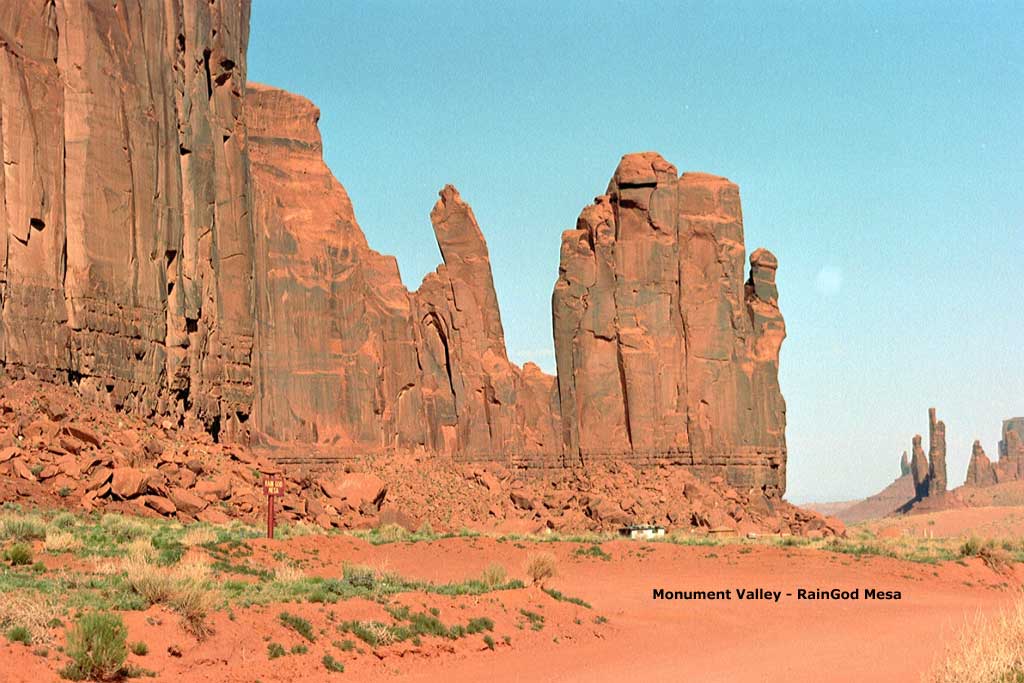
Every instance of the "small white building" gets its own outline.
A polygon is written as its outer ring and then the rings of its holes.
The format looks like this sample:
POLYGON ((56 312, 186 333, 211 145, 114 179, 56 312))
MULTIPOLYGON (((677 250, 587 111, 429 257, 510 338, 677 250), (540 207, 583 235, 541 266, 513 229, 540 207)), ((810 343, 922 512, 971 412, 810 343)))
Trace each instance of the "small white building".
POLYGON ((619 529, 620 535, 634 539, 652 539, 657 537, 661 537, 665 535, 665 528, 657 525, 630 525, 619 529))

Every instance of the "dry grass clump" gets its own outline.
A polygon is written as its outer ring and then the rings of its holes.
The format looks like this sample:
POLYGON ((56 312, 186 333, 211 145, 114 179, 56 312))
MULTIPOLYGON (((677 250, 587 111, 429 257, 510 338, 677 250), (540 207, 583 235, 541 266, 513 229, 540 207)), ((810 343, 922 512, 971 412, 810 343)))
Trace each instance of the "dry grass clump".
POLYGON ((55 601, 40 594, 17 591, 12 591, 4 594, 0 604, 0 630, 7 631, 8 629, 20 627, 25 629, 29 632, 32 644, 50 644, 53 640, 50 631, 50 625, 60 617, 60 609, 55 601))
POLYGON ((528 557, 525 569, 528 576, 534 584, 542 585, 545 580, 552 578, 557 574, 557 561, 554 555, 549 552, 539 552, 541 553, 532 554, 528 557))
POLYGON ((218 537, 216 532, 212 527, 195 525, 188 528, 181 538, 182 546, 191 547, 200 546, 216 542, 218 537))
POLYGON ((126 541, 136 539, 149 538, 152 534, 152 528, 144 522, 125 515, 113 513, 106 513, 101 517, 100 526, 106 531, 121 541, 126 541))
POLYGON ((930 683, 1011 683, 1024 680, 1024 599, 1011 608, 993 617, 983 618, 979 616, 961 630, 955 642, 948 647, 944 658, 932 671, 926 679, 930 683))
POLYGON ((318 526, 301 520, 294 523, 288 524, 283 524, 277 528, 275 534, 277 538, 284 540, 313 535, 324 535, 324 530, 318 526))
POLYGON ((215 608, 216 600, 216 594, 200 583, 192 582, 184 582, 170 599, 170 606, 181 616, 183 628, 194 635, 197 639, 202 640, 211 634, 213 630, 206 620, 209 613, 215 608))
POLYGON ((411 536, 410 532, 400 525, 393 523, 388 523, 380 526, 373 530, 373 534, 378 541, 386 543, 408 541, 411 536))
POLYGON ((367 631, 371 634, 376 644, 380 646, 386 646, 395 643, 395 635, 392 629, 389 625, 378 622, 373 622, 367 625, 367 631))
POLYGON ((157 551, 149 539, 141 538, 133 540, 126 545, 126 558, 147 562, 152 560, 157 556, 157 551))
POLYGON ((998 573, 1009 572, 1012 558, 1006 546, 1010 544, 999 545, 994 539, 982 540, 976 537, 971 537, 962 544, 959 551, 960 557, 968 557, 975 556, 981 559, 989 568, 998 573))
POLYGON ((481 573, 481 580, 489 589, 493 589, 504 584, 507 580, 507 571, 503 565, 496 563, 492 563, 481 573))
POLYGON ((46 536, 44 544, 44 548, 47 552, 56 553, 61 553, 72 552, 82 547, 82 541, 73 534, 69 532, 52 528, 46 530, 46 536))
POLYGON ((122 561, 122 567, 126 572, 129 585, 150 604, 165 604, 181 615, 183 627, 201 640, 211 632, 205 618, 216 604, 216 594, 207 586, 211 573, 209 565, 199 560, 189 560, 171 567, 163 567, 153 564, 144 556, 131 554, 122 561))
POLYGON ((294 564, 284 563, 275 568, 274 573, 274 580, 281 583, 290 583, 298 581, 306 577, 304 572, 294 564))

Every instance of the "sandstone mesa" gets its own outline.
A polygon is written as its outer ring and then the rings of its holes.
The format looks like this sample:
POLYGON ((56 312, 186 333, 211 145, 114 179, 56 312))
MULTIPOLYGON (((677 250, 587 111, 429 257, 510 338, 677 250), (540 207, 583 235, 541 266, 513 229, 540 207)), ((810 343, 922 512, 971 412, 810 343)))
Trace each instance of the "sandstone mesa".
MULTIPOLYGON (((654 152, 624 155, 604 194, 583 210, 575 228, 562 234, 561 261, 552 299, 557 377, 509 361, 486 241, 471 209, 454 187, 444 186, 430 216, 443 261, 412 293, 403 286, 396 260, 369 247, 346 191, 323 162, 317 108, 303 97, 246 81, 249 2, 164 2, 159 13, 122 5, 32 0, 30 10, 0 9, 0 134, 3 152, 0 358, 6 377, 68 385, 97 404, 161 425, 166 434, 206 432, 218 449, 265 447, 271 454, 300 449, 321 464, 351 457, 414 458, 418 468, 438 469, 442 460, 480 466, 459 475, 501 481, 502 496, 532 477, 573 500, 539 504, 543 490, 519 494, 483 515, 503 520, 511 509, 554 527, 544 510, 570 509, 592 523, 621 523, 640 516, 713 528, 781 515, 794 530, 804 528, 785 503, 785 405, 778 383, 779 350, 786 335, 775 283, 777 259, 763 248, 746 257, 738 186, 721 177, 683 172, 654 152), (646 475, 666 489, 649 501, 581 495, 581 483, 601 471, 609 481, 646 475), (715 488, 725 513, 709 516, 693 506, 672 510, 675 471, 684 472, 696 497, 700 481, 715 488)), ((117 460, 85 464, 88 501, 139 498, 161 514, 199 515, 203 500, 233 498, 231 481, 211 484, 185 462, 162 460, 163 450, 150 463, 164 478, 117 460)), ((312 511, 296 502, 292 510, 324 522, 343 507, 330 486, 308 487, 339 505, 312 511)), ((944 464, 936 451, 927 478, 929 487, 945 489, 944 464)), ((20 473, 24 458, 11 458, 10 471, 20 473)))

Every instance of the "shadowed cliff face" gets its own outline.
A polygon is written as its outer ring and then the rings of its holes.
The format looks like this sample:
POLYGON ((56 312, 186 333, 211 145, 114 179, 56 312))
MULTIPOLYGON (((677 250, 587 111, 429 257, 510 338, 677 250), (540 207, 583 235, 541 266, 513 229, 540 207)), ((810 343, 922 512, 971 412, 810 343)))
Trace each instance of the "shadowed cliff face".
POLYGON ((197 417, 215 434, 244 438, 252 397, 250 358, 252 339, 252 235, 248 218, 248 187, 245 130, 241 122, 249 3, 163 2, 161 11, 143 11, 139 4, 29 0, 5 3, 0 10, 0 106, 3 170, 0 182, 0 277, 3 305, 0 350, 8 375, 70 382, 112 406, 150 414, 197 417))
POLYGON ((777 305, 776 258, 762 249, 752 253, 747 280, 738 187, 721 177, 678 171, 654 152, 624 156, 608 188, 563 237, 560 276, 552 299, 559 383, 531 363, 521 369, 508 360, 486 243, 470 207, 450 185, 442 189, 430 217, 443 261, 413 293, 404 289, 395 259, 370 249, 345 191, 323 162, 316 106, 300 96, 244 82, 249 3, 163 0, 156 12, 123 3, 33 0, 0 6, 0 136, 3 160, 0 186, 0 355, 7 375, 67 383, 113 407, 178 423, 196 421, 217 437, 365 453, 401 448, 525 466, 577 466, 602 457, 682 465, 707 476, 722 474, 734 485, 780 494, 785 484, 785 407, 777 383, 778 353, 786 331, 777 305))
POLYGON ((638 460, 682 463, 710 473, 724 474, 732 483, 782 492, 785 485, 785 406, 777 382, 778 353, 786 331, 777 303, 775 256, 762 249, 751 255, 750 279, 744 283, 744 242, 738 188, 724 178, 691 172, 679 176, 675 167, 653 152, 624 156, 606 191, 581 213, 576 229, 563 233, 560 275, 552 298, 564 447, 582 462, 628 453, 638 460))

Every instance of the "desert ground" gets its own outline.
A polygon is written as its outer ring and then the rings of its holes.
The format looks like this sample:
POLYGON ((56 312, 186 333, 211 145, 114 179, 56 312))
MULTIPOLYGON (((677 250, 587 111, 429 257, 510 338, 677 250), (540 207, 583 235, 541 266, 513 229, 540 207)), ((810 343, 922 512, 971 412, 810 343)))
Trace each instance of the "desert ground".
POLYGON ((962 509, 869 523, 849 529, 846 539, 673 535, 654 541, 619 539, 612 536, 502 536, 466 531, 454 534, 411 533, 393 525, 365 531, 326 531, 302 524, 285 526, 274 541, 261 537, 262 530, 242 523, 189 525, 130 516, 30 511, 7 505, 1 527, 7 550, 19 543, 32 549, 25 565, 8 560, 0 573, 6 600, 0 618, 32 624, 25 643, 6 638, 0 652, 5 682, 59 681, 69 662, 66 637, 79 613, 98 605, 118 611, 127 627, 127 674, 169 681, 478 680, 537 681, 593 680, 794 681, 922 681, 975 619, 1010 607, 1018 599, 1024 550, 1018 518, 1024 510, 1007 508, 962 509), (861 589, 861 600, 668 601, 651 598, 653 590, 767 589, 793 594, 798 589, 861 589), (865 600, 865 588, 900 592, 900 600, 865 600), (986 543, 978 529, 999 542, 986 543))

